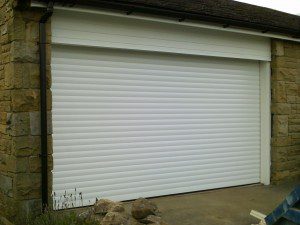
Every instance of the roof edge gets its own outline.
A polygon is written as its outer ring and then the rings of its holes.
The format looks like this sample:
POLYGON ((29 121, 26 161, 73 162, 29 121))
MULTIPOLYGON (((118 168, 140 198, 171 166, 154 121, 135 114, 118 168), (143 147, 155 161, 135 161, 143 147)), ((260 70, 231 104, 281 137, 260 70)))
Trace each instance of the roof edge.
MULTIPOLYGON (((106 0, 55 0, 55 3, 67 7, 72 7, 77 5, 88 6, 96 8, 103 9, 117 10, 124 11, 130 14, 134 12, 146 14, 176 18, 180 21, 184 21, 186 19, 197 21, 207 22, 221 25, 225 27, 246 28, 255 30, 264 33, 270 32, 287 35, 293 38, 300 38, 300 17, 295 15, 295 16, 286 13, 264 8, 265 7, 254 6, 247 4, 239 2, 235 2, 235 4, 247 6, 265 10, 269 12, 274 12, 280 15, 287 17, 294 17, 299 20, 299 28, 294 28, 272 25, 265 23, 255 22, 233 18, 228 16, 222 16, 207 14, 209 13, 187 11, 164 7, 158 6, 154 6, 149 4, 135 3, 130 2, 132 1, 118 0, 114 1, 106 0)), ((47 0, 37 0, 40 2, 47 2, 47 0)), ((138 1, 141 2, 148 2, 146 1, 138 1)))

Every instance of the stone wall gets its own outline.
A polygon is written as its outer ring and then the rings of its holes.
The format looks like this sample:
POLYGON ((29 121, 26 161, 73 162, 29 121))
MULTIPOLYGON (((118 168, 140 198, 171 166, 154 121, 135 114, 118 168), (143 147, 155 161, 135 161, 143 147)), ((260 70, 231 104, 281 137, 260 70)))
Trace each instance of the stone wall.
MULTIPOLYGON (((39 156, 40 152, 40 116, 39 64, 38 44, 39 30, 38 22, 43 12, 38 11, 33 11, 23 10, 26 5, 26 1, 6 0, 0 0, 0 40, 1 44, 0 67, 0 215, 8 217, 11 217, 20 206, 24 210, 41 209, 41 161, 39 156)), ((51 109, 51 94, 49 90, 48 94, 50 103, 48 108, 51 109)), ((51 150, 51 135, 49 143, 51 150)))
POLYGON ((276 40, 272 40, 272 82, 272 154, 272 170, 271 179, 273 183, 276 183, 288 180, 300 180, 300 43, 276 40))

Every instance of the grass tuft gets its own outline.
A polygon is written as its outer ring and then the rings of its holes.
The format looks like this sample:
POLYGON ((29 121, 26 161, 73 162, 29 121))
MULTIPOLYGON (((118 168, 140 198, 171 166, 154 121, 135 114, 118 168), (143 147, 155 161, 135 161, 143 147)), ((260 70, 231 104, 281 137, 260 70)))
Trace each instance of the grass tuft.
POLYGON ((18 218, 16 218, 15 225, 98 225, 100 224, 95 221, 86 221, 78 217, 76 213, 75 212, 49 211, 48 210, 38 216, 21 216, 18 218))

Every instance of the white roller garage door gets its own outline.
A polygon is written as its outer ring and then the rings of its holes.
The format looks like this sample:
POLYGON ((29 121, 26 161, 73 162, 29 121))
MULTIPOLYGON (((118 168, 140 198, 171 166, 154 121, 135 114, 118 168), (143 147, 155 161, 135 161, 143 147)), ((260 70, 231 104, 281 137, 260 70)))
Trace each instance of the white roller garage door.
POLYGON ((127 200, 137 198, 141 196, 146 197, 188 192, 260 182, 260 102, 259 79, 259 62, 254 60, 227 59, 223 58, 143 52, 131 50, 119 50, 58 45, 53 47, 52 67, 54 164, 54 184, 53 188, 57 195, 61 194, 66 190, 71 192, 75 188, 83 193, 86 206, 97 197, 103 197, 115 200, 127 200))

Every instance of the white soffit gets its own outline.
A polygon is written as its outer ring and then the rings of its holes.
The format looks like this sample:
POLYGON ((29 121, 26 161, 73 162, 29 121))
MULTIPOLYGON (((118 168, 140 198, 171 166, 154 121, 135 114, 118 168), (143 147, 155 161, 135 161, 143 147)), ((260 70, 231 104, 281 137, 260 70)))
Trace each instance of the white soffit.
POLYGON ((111 48, 173 53, 234 58, 248 59, 270 61, 271 57, 270 39, 266 37, 216 30, 205 28, 194 27, 155 21, 145 20, 135 18, 106 15, 84 12, 56 9, 52 19, 52 42, 55 44, 60 44, 111 48))

